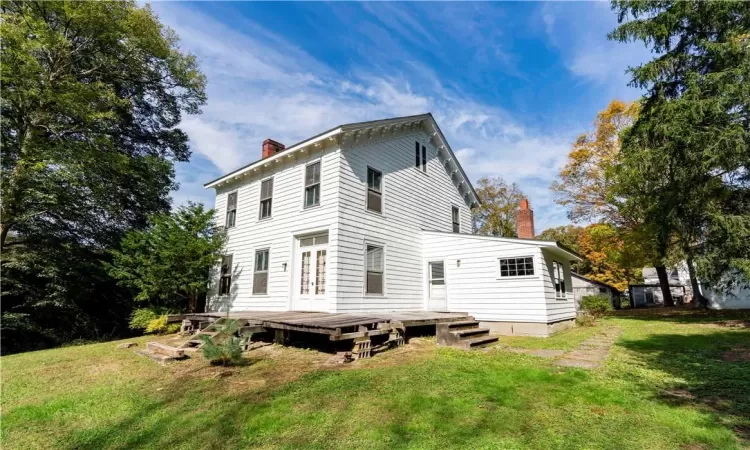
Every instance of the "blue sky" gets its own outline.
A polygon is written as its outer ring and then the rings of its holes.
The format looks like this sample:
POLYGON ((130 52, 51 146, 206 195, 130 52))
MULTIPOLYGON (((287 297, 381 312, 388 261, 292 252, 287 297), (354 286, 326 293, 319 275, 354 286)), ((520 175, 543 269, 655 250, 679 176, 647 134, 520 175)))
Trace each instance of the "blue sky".
POLYGON ((626 68, 650 58, 644 45, 607 42, 606 35, 617 23, 608 3, 562 3, 314 3, 168 2, 151 4, 163 22, 179 33, 182 48, 196 55, 208 79, 208 102, 202 115, 185 117, 181 126, 189 134, 193 153, 191 161, 176 168, 180 189, 173 195, 176 205, 192 199, 213 206, 213 190, 203 190, 203 183, 259 158, 262 140, 272 138, 288 145, 340 124, 432 111, 471 180, 494 175, 519 184, 533 205, 537 230, 568 223, 564 209, 556 205, 548 187, 562 166, 574 137, 588 129, 596 113, 614 98, 633 100, 640 92, 627 86, 626 68))

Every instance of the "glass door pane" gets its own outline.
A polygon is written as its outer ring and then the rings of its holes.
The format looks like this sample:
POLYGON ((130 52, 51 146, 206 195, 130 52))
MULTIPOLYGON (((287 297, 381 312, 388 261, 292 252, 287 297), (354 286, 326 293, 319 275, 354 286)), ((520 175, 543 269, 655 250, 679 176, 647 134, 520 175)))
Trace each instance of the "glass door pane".
POLYGON ((309 294, 310 273, 311 255, 310 251, 304 251, 301 256, 300 294, 304 295, 309 294))
POLYGON ((317 250, 316 267, 316 274, 315 293, 316 295, 321 294, 319 295, 325 294, 326 274, 326 250, 317 250))

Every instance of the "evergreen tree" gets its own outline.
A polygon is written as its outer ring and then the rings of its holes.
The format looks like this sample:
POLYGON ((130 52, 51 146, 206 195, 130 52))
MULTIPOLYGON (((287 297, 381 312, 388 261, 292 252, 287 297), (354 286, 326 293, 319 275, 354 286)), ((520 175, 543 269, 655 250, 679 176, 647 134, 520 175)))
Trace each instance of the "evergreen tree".
POLYGON ((675 245, 684 253, 689 263, 694 293, 698 294, 697 277, 715 284, 727 279, 725 275, 738 272, 750 279, 750 65, 750 2, 695 2, 626 0, 611 3, 621 24, 610 34, 610 38, 620 41, 640 40, 651 47, 656 56, 649 62, 630 69, 633 85, 646 90, 640 114, 632 127, 624 134, 622 146, 623 160, 618 170, 619 189, 633 211, 638 211, 655 230, 657 250, 665 258, 670 246, 675 245), (700 272, 695 274, 693 261, 700 272))

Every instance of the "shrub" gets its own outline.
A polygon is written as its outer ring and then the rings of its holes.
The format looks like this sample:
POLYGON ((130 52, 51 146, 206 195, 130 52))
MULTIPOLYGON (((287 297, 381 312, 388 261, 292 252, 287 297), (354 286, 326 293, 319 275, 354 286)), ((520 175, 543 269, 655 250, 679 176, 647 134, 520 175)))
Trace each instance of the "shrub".
POLYGON ((241 338, 237 336, 238 326, 237 321, 232 320, 227 322, 217 330, 218 334, 212 338, 206 335, 202 335, 201 338, 204 342, 202 348, 204 357, 212 364, 217 365, 239 365, 242 361, 242 355, 241 338), (224 342, 219 342, 222 338, 224 342))
POLYGON ((594 295, 592 296, 584 296, 581 301, 580 308, 584 313, 596 318, 603 316, 604 314, 613 310, 608 296, 604 295, 594 295))
POLYGON ((576 318, 576 324, 577 326, 586 327, 591 327, 595 325, 596 323, 596 318, 588 314, 579 314, 576 318))
POLYGON ((146 333, 164 334, 173 333, 179 330, 179 324, 167 324, 167 317, 169 310, 162 308, 143 308, 134 310, 131 316, 129 327, 134 330, 140 330, 146 333))

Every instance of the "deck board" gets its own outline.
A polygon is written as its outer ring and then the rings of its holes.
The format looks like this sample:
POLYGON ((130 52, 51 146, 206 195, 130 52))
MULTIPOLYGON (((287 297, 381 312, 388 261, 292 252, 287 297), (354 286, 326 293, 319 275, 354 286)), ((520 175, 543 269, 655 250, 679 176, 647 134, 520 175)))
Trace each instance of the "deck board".
POLYGON ((471 319, 470 314, 458 312, 402 311, 367 313, 333 313, 306 311, 235 311, 230 313, 222 312, 214 312, 184 315, 185 317, 224 318, 241 319, 270 329, 274 328, 332 335, 332 339, 336 336, 342 334, 342 329, 363 326, 369 326, 379 330, 415 326, 423 326, 446 322, 471 319))

